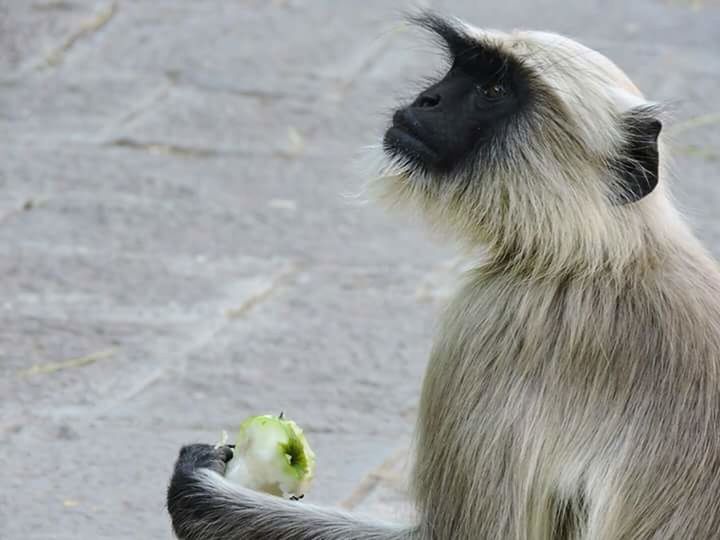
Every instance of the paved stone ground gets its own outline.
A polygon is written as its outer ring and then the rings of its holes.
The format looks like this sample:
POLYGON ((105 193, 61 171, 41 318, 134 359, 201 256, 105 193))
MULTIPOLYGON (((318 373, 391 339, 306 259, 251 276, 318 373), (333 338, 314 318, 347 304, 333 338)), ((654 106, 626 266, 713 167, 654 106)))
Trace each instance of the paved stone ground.
MULTIPOLYGON (((162 496, 178 446, 189 441, 213 441, 249 413, 285 411, 305 426, 321 460, 312 500, 387 514, 402 512, 403 471, 418 389, 439 302, 455 269, 450 248, 426 242, 419 227, 342 198, 363 180, 354 165, 363 145, 376 143, 394 99, 409 95, 406 81, 428 73, 428 48, 396 27, 403 2, 363 1, 0 0, 0 539, 157 539, 170 537, 162 496)), ((648 0, 487 2, 448 0, 429 4, 487 26, 545 28, 568 33, 609 54, 653 97, 674 103, 679 200, 712 250, 720 253, 720 129, 720 5, 715 1, 648 0)))

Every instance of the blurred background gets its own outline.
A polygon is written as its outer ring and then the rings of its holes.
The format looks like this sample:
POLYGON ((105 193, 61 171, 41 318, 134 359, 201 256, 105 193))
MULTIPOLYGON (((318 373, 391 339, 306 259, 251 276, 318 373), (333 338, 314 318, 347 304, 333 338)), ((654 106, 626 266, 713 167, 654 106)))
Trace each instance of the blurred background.
POLYGON ((411 436, 418 391, 438 310, 460 266, 451 247, 428 241, 422 227, 369 206, 350 205, 342 194, 357 191, 364 178, 355 165, 367 146, 377 143, 394 102, 413 93, 422 77, 438 70, 441 58, 417 35, 398 27, 403 8, 430 7, 485 27, 546 29, 568 34, 614 59, 652 99, 669 102, 674 120, 665 130, 674 145, 677 200, 699 234, 716 255, 720 253, 720 8, 717 0, 552 1, 548 0, 393 2, 384 1, 238 0, 0 0, 0 539, 170 539, 163 494, 180 444, 215 441, 249 414, 284 412, 303 426, 318 455, 318 479, 308 499, 374 513, 407 514, 403 499, 404 455, 411 436))

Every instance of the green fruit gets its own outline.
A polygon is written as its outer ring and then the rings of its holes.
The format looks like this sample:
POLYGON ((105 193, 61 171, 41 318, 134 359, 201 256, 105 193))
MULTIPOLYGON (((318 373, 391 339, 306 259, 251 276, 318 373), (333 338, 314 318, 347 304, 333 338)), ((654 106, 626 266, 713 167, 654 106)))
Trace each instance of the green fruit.
POLYGON ((303 495, 313 478, 315 467, 315 455, 302 431, 295 422, 284 418, 282 414, 278 416, 268 415, 253 416, 242 422, 239 429, 232 458, 227 465, 225 477, 229 480, 249 488, 277 495, 303 495))

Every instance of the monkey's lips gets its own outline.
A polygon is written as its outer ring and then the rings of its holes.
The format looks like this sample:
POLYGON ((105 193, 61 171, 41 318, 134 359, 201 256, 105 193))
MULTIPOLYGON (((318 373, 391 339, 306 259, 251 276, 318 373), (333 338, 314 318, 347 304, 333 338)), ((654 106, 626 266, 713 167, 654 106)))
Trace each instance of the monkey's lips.
POLYGON ((385 134, 383 142, 384 149, 386 153, 393 157, 403 157, 412 161, 416 161, 423 165, 431 165, 439 161, 439 156, 422 138, 418 125, 412 119, 408 113, 403 114, 403 110, 393 116, 393 125, 389 128, 385 134))

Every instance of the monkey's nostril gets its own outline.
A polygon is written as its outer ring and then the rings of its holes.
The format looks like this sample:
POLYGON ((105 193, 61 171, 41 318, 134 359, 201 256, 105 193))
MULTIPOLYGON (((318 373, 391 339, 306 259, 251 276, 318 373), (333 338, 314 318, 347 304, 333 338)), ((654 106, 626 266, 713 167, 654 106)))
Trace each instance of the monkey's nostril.
POLYGON ((440 104, 441 99, 438 94, 424 94, 419 96, 415 103, 414 102, 415 107, 424 108, 430 108, 435 107, 440 104))

